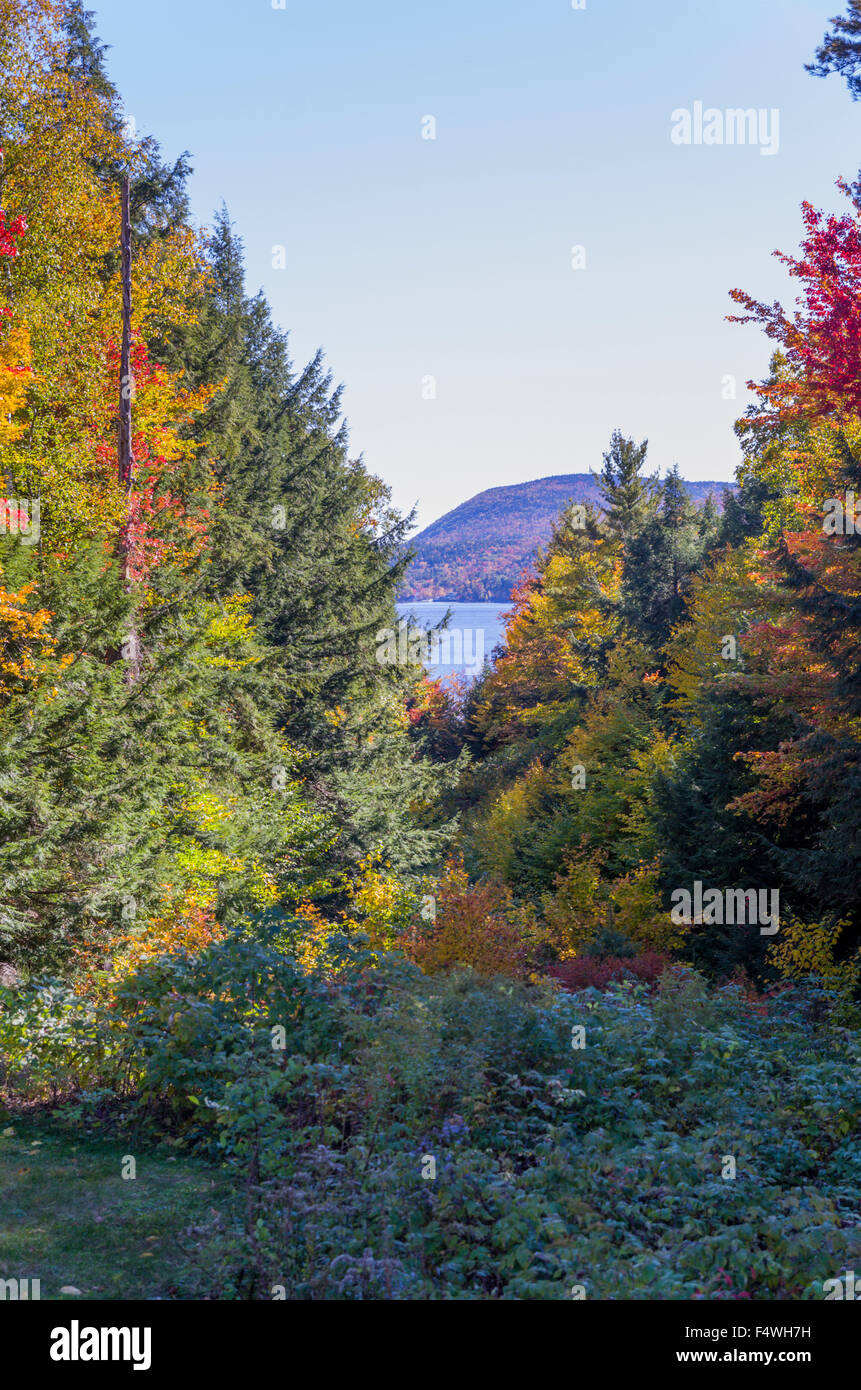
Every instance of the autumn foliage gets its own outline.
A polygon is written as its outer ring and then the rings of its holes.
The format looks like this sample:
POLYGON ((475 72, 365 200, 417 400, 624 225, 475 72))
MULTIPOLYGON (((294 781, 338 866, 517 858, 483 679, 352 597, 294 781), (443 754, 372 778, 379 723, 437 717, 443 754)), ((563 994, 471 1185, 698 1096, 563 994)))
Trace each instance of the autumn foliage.
POLYGON ((432 972, 466 964, 483 975, 518 975, 525 972, 527 959, 523 910, 517 908, 508 889, 498 881, 471 883, 462 863, 456 859, 450 859, 440 883, 435 922, 417 937, 407 952, 423 969, 432 972))
POLYGON ((852 212, 839 216, 822 212, 806 201, 801 205, 805 232, 799 257, 775 251, 775 255, 803 285, 798 309, 789 315, 779 303, 765 305, 738 288, 730 294, 748 313, 731 317, 731 322, 757 322, 773 340, 780 344, 789 369, 784 379, 764 384, 748 383, 758 394, 763 406, 762 419, 775 426, 797 420, 840 419, 861 414, 861 185, 837 184, 852 204, 852 212))
POLYGON ((669 955, 653 951, 648 951, 631 958, 582 956, 550 965, 546 972, 570 990, 593 988, 602 990, 612 981, 633 980, 655 986, 665 972, 673 968, 674 962, 669 955))

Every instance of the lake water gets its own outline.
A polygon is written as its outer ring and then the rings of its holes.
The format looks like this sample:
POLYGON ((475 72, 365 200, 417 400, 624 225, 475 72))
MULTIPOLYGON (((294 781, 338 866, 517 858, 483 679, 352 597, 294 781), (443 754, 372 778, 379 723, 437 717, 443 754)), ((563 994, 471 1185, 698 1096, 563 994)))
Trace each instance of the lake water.
POLYGON ((455 675, 475 676, 490 659, 494 648, 501 639, 503 631, 502 616, 510 606, 497 603, 421 602, 404 602, 397 605, 399 617, 424 628, 432 627, 441 621, 447 612, 451 614, 447 632, 442 634, 437 648, 431 650, 426 667, 430 676, 448 677, 455 675))

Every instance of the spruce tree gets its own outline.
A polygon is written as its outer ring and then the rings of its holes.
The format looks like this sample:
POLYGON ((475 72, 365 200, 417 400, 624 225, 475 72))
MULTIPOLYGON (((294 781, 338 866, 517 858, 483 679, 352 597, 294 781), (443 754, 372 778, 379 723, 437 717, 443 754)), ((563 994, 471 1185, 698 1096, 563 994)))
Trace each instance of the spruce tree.
MULTIPOLYGON (((167 886, 216 880, 218 918, 226 925, 254 912, 261 875, 294 894, 317 872, 320 851, 334 834, 300 793, 290 751, 262 709, 260 652, 222 631, 218 610, 195 602, 181 573, 151 583, 145 619, 134 617, 143 652, 134 682, 122 653, 129 637, 134 604, 117 561, 99 544, 77 554, 60 574, 42 578, 38 599, 50 609, 53 653, 9 691, 0 711, 0 842, 0 954, 31 972, 63 969, 82 942, 109 943, 158 910, 167 886)), ((12 537, 0 547, 6 573, 23 565, 21 546, 12 565, 12 537)), ((35 574, 38 562, 31 551, 28 560, 35 574)))
POLYGON ((95 32, 95 11, 85 9, 81 0, 70 0, 63 22, 63 29, 68 45, 64 71, 75 80, 87 84, 113 108, 119 108, 119 95, 106 70, 105 57, 111 46, 101 42, 95 32))
POLYGON ((200 308, 199 320, 174 349, 174 365, 182 365, 191 383, 220 382, 222 387, 195 425, 226 503, 216 519, 209 562, 202 581, 213 597, 240 592, 251 594, 254 620, 271 654, 270 700, 288 740, 306 751, 318 796, 342 816, 344 852, 353 857, 383 844, 383 826, 399 825, 390 838, 393 861, 411 868, 427 864, 444 833, 412 818, 412 804, 426 807, 419 820, 429 821, 434 785, 442 795, 444 776, 430 773, 417 743, 401 735, 403 702, 421 670, 379 664, 377 633, 398 627, 394 600, 409 558, 405 537, 411 521, 393 512, 385 488, 350 456, 339 390, 319 353, 298 372, 290 360, 287 335, 273 324, 266 300, 245 294, 242 246, 223 208, 216 217, 209 243, 212 288, 200 308))
POLYGON ((682 618, 689 579, 701 564, 707 545, 696 506, 690 498, 675 466, 660 487, 656 512, 627 544, 624 569, 622 611, 631 631, 657 656, 664 646, 674 625, 682 618))
MULTIPOLYGON (((187 150, 171 164, 163 161, 159 144, 152 136, 142 136, 137 142, 140 161, 131 180, 130 199, 134 247, 138 250, 163 236, 170 229, 189 222, 189 205, 186 184, 192 171, 187 150)), ((102 42, 95 30, 96 17, 94 11, 84 8, 82 0, 71 0, 62 27, 68 45, 63 70, 73 81, 88 87, 102 99, 102 117, 105 127, 115 135, 127 130, 119 92, 108 74, 105 60, 111 46, 102 42)), ((106 183, 117 184, 127 171, 124 161, 101 160, 96 166, 98 174, 106 183)), ((118 251, 105 257, 105 275, 108 279, 117 271, 118 251)), ((160 358, 164 345, 153 341, 150 346, 154 356, 160 358)))
POLYGON ((656 502, 656 478, 641 476, 648 449, 648 439, 637 445, 616 428, 611 438, 609 449, 603 455, 603 465, 600 473, 593 475, 598 483, 607 525, 613 535, 624 543, 641 531, 647 522, 654 514, 656 502))

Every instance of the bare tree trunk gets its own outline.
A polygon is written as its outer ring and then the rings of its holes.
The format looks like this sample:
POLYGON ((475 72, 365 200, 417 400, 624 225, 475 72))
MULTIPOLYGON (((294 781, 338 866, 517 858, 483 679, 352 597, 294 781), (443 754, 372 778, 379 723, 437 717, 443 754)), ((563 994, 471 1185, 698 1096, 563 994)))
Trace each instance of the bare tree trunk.
MULTIPOLYGON (((125 174, 122 183, 122 210, 121 233, 122 268, 122 336, 120 372, 118 459, 118 480, 129 496, 126 521, 120 536, 120 553, 127 583, 131 583, 130 535, 130 497, 134 476, 134 459, 132 435, 132 404, 134 385, 131 363, 132 248, 130 202, 130 178, 125 174)), ((137 632, 133 626, 123 645, 123 655, 128 664, 128 678, 130 685, 138 678, 140 666, 140 656, 137 632)))

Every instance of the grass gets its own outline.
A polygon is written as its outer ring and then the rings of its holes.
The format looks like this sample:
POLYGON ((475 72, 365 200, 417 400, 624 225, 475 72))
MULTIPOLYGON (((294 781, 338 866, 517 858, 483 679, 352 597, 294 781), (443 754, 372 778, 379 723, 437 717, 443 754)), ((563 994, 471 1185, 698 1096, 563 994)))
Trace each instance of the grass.
POLYGON ((78 1301, 89 1299, 200 1299, 231 1296, 231 1260, 228 1238, 230 1192, 220 1172, 186 1157, 172 1158, 143 1151, 136 1153, 136 1178, 123 1179, 122 1168, 128 1145, 72 1136, 57 1129, 49 1120, 0 1116, 0 1279, 40 1279, 42 1300, 78 1301), (68 1285, 80 1294, 60 1293, 68 1285))

